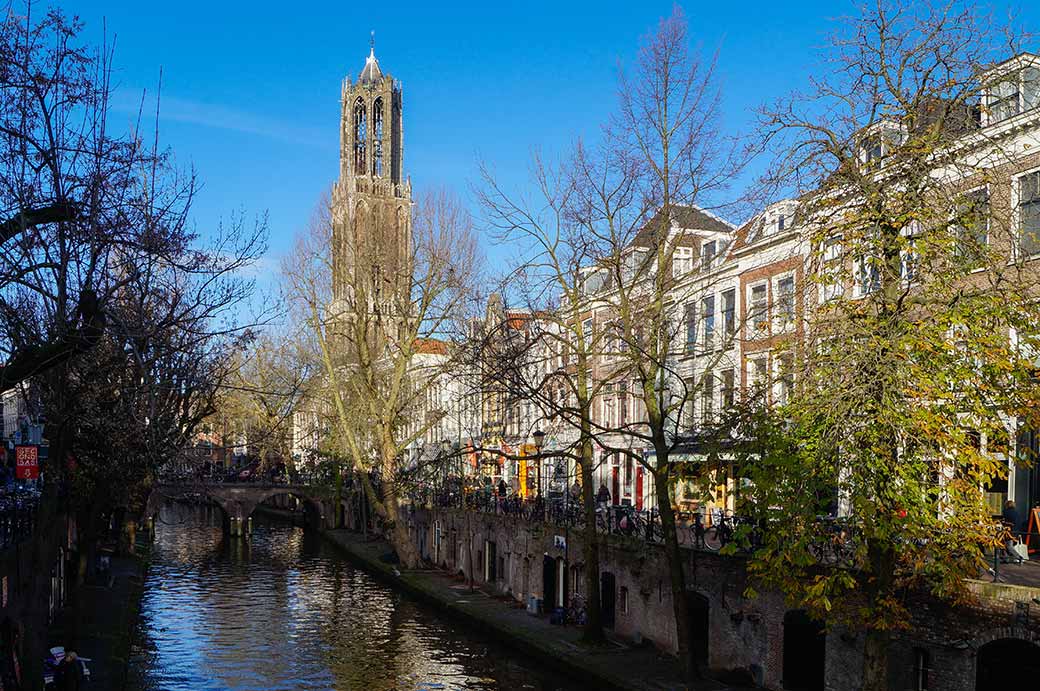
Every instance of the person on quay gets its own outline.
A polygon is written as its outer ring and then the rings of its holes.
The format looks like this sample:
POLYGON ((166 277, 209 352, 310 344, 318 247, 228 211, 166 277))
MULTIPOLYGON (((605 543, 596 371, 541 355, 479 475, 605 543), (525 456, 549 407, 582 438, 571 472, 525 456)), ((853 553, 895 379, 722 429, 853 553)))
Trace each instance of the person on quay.
POLYGON ((1016 505, 1014 501, 1009 499, 1005 502, 1002 514, 1002 520, 1007 532, 1007 538, 1005 542, 1006 561, 1011 562, 1023 563, 1023 559, 1015 549, 1018 543, 1015 537, 1014 532, 1018 525, 1018 513, 1016 505))

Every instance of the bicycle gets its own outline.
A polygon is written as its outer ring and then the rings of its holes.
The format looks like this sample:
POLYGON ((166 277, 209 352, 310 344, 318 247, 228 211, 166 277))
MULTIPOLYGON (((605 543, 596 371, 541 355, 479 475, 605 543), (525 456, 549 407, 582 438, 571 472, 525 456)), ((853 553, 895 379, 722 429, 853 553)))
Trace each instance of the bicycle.
POLYGON ((855 552, 855 543, 852 537, 852 533, 846 523, 839 518, 829 516, 818 519, 817 524, 822 530, 822 535, 817 539, 810 541, 808 548, 811 555, 820 563, 827 563, 840 564, 851 560, 855 552))
POLYGON ((719 515, 718 519, 708 528, 704 530, 703 539, 704 546, 708 551, 717 552, 734 540, 734 531, 733 518, 724 513, 719 515))
POLYGON ((565 613, 565 622, 574 624, 582 627, 586 622, 586 608, 584 598, 576 594, 572 594, 565 613))

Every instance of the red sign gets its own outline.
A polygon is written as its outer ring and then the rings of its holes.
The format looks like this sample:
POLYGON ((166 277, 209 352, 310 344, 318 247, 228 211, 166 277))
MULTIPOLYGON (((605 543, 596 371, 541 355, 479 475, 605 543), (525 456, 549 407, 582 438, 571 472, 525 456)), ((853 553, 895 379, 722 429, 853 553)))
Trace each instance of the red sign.
POLYGON ((39 475, 38 454, 38 447, 34 445, 30 446, 15 446, 16 472, 17 479, 37 479, 39 475))

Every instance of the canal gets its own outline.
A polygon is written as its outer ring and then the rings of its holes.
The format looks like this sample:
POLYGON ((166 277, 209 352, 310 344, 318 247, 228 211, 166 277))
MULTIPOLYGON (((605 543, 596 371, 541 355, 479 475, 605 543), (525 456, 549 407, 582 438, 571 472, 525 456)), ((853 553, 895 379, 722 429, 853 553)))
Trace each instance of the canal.
POLYGON ((145 583, 139 629, 131 661, 130 689, 137 691, 331 689, 357 691, 507 690, 522 689, 573 691, 578 687, 546 675, 535 660, 523 658, 400 594, 350 564, 319 536, 278 520, 255 516, 249 544, 223 537, 218 509, 170 504, 160 512, 150 570, 145 583))

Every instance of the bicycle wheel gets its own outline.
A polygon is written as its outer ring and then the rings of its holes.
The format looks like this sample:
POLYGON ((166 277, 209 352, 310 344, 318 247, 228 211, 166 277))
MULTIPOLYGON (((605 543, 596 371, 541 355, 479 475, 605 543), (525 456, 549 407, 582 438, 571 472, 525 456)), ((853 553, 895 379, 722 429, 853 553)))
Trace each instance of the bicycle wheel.
POLYGON ((813 540, 808 545, 808 551, 814 560, 821 564, 827 563, 830 551, 828 540, 813 540))
POLYGON ((718 527, 713 525, 704 531, 704 546, 708 551, 717 552, 723 547, 723 538, 720 534, 718 527))

